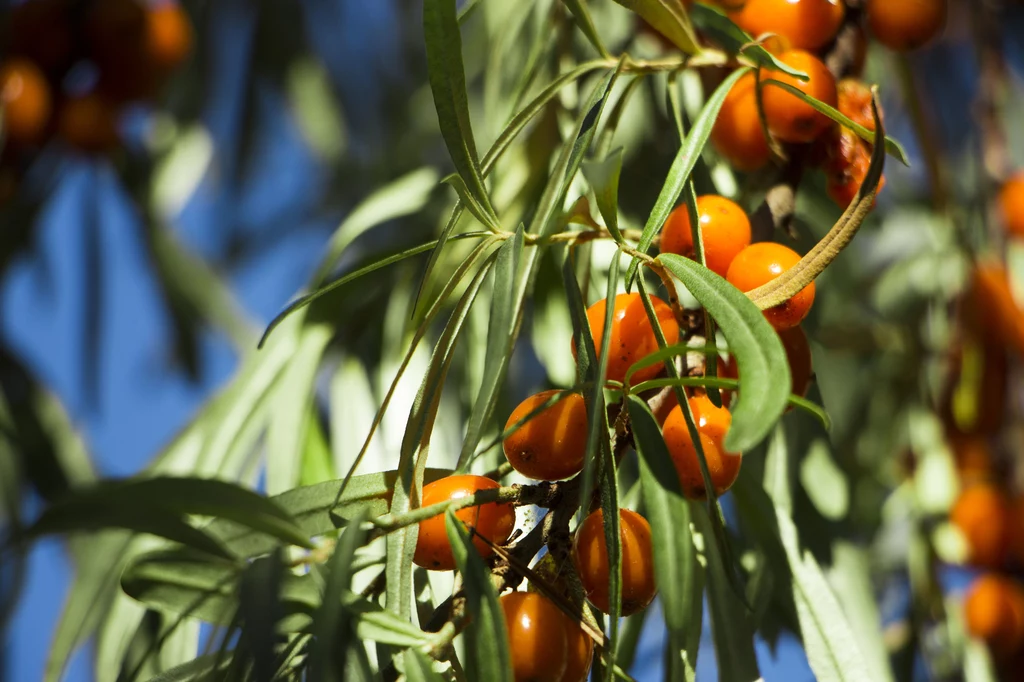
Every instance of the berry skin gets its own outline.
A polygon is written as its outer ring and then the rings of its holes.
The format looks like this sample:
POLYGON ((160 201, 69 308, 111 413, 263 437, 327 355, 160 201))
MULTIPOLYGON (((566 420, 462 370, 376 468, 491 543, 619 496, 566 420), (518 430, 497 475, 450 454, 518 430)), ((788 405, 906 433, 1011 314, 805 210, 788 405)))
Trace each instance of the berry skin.
POLYGON ((39 141, 45 133, 52 110, 51 94, 45 76, 33 62, 23 58, 15 58, 7 61, 0 67, 0 102, 3 108, 3 125, 7 139, 16 144, 31 144, 39 141))
MULTIPOLYGON (((830 147, 824 169, 826 174, 826 189, 828 196, 844 211, 852 202, 864 181, 870 167, 872 149, 870 145, 860 138, 851 130, 843 128, 836 133, 834 142, 830 147)), ((883 174, 879 179, 876 195, 880 193, 885 185, 885 178, 883 174)))
MULTIPOLYGON (((588 418, 584 397, 576 392, 568 395, 535 416, 504 440, 503 447, 506 457, 515 470, 527 477, 537 480, 558 480, 570 477, 580 472, 583 468, 588 430, 588 418)), ((505 428, 509 428, 549 400, 558 391, 550 390, 530 396, 517 406, 508 419, 505 428)))
MULTIPOLYGON (((718 275, 724 277, 734 257, 744 248, 750 244, 751 234, 751 225, 746 213, 736 204, 727 198, 715 195, 705 195, 697 198, 697 208, 707 267, 718 275)), ((672 253, 696 259, 688 208, 683 204, 674 209, 666 221, 661 237, 661 252, 672 253)))
POLYGON ((119 112, 116 105, 101 95, 93 93, 64 101, 59 109, 57 125, 59 134, 69 145, 87 153, 104 153, 117 146, 119 139, 117 124, 119 112))
POLYGON ((998 197, 998 204, 1002 219, 1009 235, 1018 238, 1024 238, 1024 172, 1018 172, 1003 184, 998 197))
POLYGON ((752 73, 748 73, 740 78, 727 95, 711 132, 711 139, 716 150, 736 169, 745 172, 756 171, 768 163, 771 155, 769 145, 764 133, 758 111, 756 89, 756 76, 752 73))
MULTIPOLYGON (((811 351, 806 334, 800 326, 777 331, 782 342, 787 358, 792 380, 792 393, 803 398, 809 389, 813 373, 811 351)), ((739 379, 738 367, 733 356, 726 360, 719 358, 716 367, 718 377, 739 379)), ((723 407, 728 407, 731 403, 733 391, 722 389, 721 394, 723 407)))
POLYGON ((950 522, 960 530, 967 542, 969 550, 968 562, 974 566, 994 569, 1002 567, 1006 560, 1011 531, 1009 502, 1004 494, 998 487, 988 484, 977 484, 966 488, 960 495, 950 512, 950 522))
POLYGON ((538 593, 526 592, 512 592, 501 597, 500 602, 504 615, 515 682, 561 682, 567 666, 568 652, 567 627, 568 619, 553 602, 538 593))
POLYGON ((964 603, 964 612, 966 628, 970 635, 985 642, 998 660, 1005 660, 1019 650, 1024 642, 1024 590, 1010 578, 994 574, 985 574, 976 579, 967 592, 964 603))
POLYGON ((738 26, 755 38, 763 33, 773 33, 782 37, 794 49, 817 50, 833 40, 845 17, 845 5, 838 0, 748 0, 740 11, 731 13, 731 17, 738 26))
MULTIPOLYGON (((623 381, 630 366, 659 349, 656 335, 648 320, 641 296, 635 293, 619 295, 615 297, 606 378, 610 380, 623 381)), ((678 343, 679 329, 671 309, 665 302, 651 295, 651 302, 668 345, 678 343)), ((607 299, 602 299, 587 309, 587 315, 596 350, 600 353, 607 299)), ((635 372, 631 380, 634 384, 654 378, 662 371, 663 363, 658 363, 635 372)), ((574 359, 576 354, 574 344, 573 349, 574 359)))
POLYGON ((155 68, 161 73, 167 74, 182 65, 191 53, 193 41, 193 30, 190 20, 180 5, 175 2, 168 2, 148 9, 146 20, 146 39, 147 55, 155 68))
POLYGON ((587 682, 592 663, 594 644, 592 639, 583 631, 580 626, 563 613, 566 623, 567 651, 567 666, 560 682, 587 682))
MULTIPOLYGON (((727 452, 724 447, 724 439, 732 420, 728 409, 716 407, 706 395, 700 395, 689 399, 689 404, 694 416, 712 483, 717 495, 721 495, 731 487, 738 476, 742 460, 741 454, 727 452)), ((701 500, 706 498, 706 492, 697 454, 690 435, 682 409, 677 405, 670 413, 664 424, 663 437, 679 476, 683 495, 690 499, 701 500)))
MULTIPOLYGON (((727 273, 727 280, 743 292, 748 292, 767 283, 795 265, 801 260, 799 254, 783 245, 771 242, 760 242, 751 245, 737 255, 727 273)), ((767 319, 777 331, 797 326, 805 318, 813 304, 815 296, 815 284, 813 281, 788 300, 777 306, 763 311, 767 319)))
POLYGON ((898 51, 908 51, 921 47, 935 38, 942 32, 946 22, 947 0, 901 0, 897 3, 890 0, 868 0, 866 10, 869 29, 877 41, 892 49, 898 51))
MULTIPOLYGON (((654 576, 651 530, 647 521, 640 515, 630 510, 620 509, 620 536, 622 552, 621 581, 621 615, 627 616, 642 610, 650 604, 657 592, 654 576)), ((588 516, 576 531, 573 547, 573 560, 588 600, 601 611, 607 613, 609 609, 608 581, 610 571, 603 525, 603 511, 599 509, 588 516)))
MULTIPOLYGON (((793 94, 767 82, 762 88, 762 100, 765 117, 770 133, 780 140, 793 143, 807 143, 813 141, 833 124, 830 119, 793 94)), ((809 52, 794 49, 782 53, 778 59, 789 66, 807 74, 810 80, 805 82, 785 73, 763 68, 761 74, 762 81, 769 78, 795 87, 817 100, 834 107, 839 103, 834 77, 822 61, 809 52)))
MULTIPOLYGON (((454 570, 455 564, 446 529, 445 514, 440 514, 419 523, 418 537, 413 562, 419 566, 432 570, 454 570)), ((463 508, 455 513, 458 519, 495 544, 504 544, 508 539, 515 525, 515 511, 512 504, 492 502, 478 506, 463 508)), ((498 483, 488 478, 474 475, 453 475, 423 486, 421 507, 469 496, 480 490, 500 488, 498 483)), ((473 536, 473 542, 479 554, 486 559, 493 551, 481 538, 473 536)))

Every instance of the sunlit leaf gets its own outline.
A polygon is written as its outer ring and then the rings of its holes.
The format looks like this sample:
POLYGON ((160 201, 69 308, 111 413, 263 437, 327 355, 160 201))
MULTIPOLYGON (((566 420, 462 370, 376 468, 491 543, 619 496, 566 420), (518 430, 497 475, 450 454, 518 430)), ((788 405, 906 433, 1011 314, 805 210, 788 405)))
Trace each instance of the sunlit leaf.
POLYGON ((618 225, 618 189, 623 160, 623 150, 620 148, 610 153, 606 158, 601 161, 583 162, 582 171, 588 182, 594 191, 600 213, 610 233, 617 242, 622 242, 623 238, 618 225))
POLYGON ((610 56, 599 35, 586 0, 563 0, 564 3, 576 19, 581 30, 590 42, 602 57, 609 58, 610 56))
POLYGON ((677 47, 685 53, 691 55, 699 53, 701 48, 696 38, 687 10, 680 0, 616 0, 617 3, 635 12, 656 30, 667 38, 677 47))

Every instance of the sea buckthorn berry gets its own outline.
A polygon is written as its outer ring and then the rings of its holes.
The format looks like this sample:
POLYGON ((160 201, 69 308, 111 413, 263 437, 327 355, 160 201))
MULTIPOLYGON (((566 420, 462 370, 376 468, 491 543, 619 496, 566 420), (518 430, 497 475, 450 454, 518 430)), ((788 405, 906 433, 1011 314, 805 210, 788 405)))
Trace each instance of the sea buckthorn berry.
POLYGON ((872 109, 872 96, 870 88, 860 80, 853 78, 844 78, 837 83, 837 109, 856 123, 874 132, 875 124, 872 109))
MULTIPOLYGON (((809 389, 813 373, 811 351, 806 334, 799 325, 788 329, 784 329, 777 332, 782 342, 787 358, 792 380, 792 394, 804 397, 809 389)), ((738 368, 733 355, 726 359, 719 358, 716 365, 717 375, 722 378, 728 378, 739 379, 738 368)), ((729 390, 721 390, 722 405, 727 407, 731 404, 733 392, 729 390)))
MULTIPOLYGON (((583 468, 588 430, 587 408, 583 396, 577 392, 567 395, 532 418, 504 440, 503 447, 505 455, 514 469, 526 477, 538 480, 557 480, 570 477, 580 472, 583 468)), ((506 423, 506 430, 522 420, 558 393, 553 389, 530 396, 517 406, 506 423)))
POLYGON ((567 666, 560 682, 587 682, 590 670, 592 666, 594 643, 590 636, 586 634, 580 626, 566 615, 562 614, 566 622, 567 650, 567 666))
MULTIPOLYGON (((640 515, 630 510, 620 509, 621 573, 621 615, 626 616, 641 611, 651 603, 657 592, 654 577, 651 530, 647 521, 640 515)), ((588 600, 601 611, 607 613, 610 609, 608 586, 610 569, 603 525, 603 511, 599 509, 588 516, 576 531, 573 547, 573 561, 588 600)))
MULTIPOLYGON (((724 446, 725 435, 731 423, 731 414, 726 407, 717 408, 706 395, 698 395, 688 400, 695 421, 711 479, 717 495, 721 495, 731 487, 738 476, 742 460, 741 453, 729 453, 724 446)), ((677 405, 666 419, 663 430, 664 439, 679 476, 683 494, 688 498, 697 500, 706 498, 706 491, 696 449, 692 441, 682 409, 677 405)))
POLYGON ((938 36, 946 24, 947 0, 901 0, 897 2, 890 0, 868 0, 866 8, 868 25, 872 34, 878 42, 896 51, 907 51, 919 48, 938 36))
MULTIPOLYGON (((769 282, 794 266, 801 260, 799 254, 783 245, 771 242, 760 242, 751 245, 737 255, 727 273, 727 280, 743 292, 748 292, 769 282)), ((805 318, 814 302, 815 294, 815 285, 813 281, 788 300, 779 305, 763 311, 768 320, 776 330, 788 329, 796 326, 805 318)))
POLYGON ((0 69, 0 102, 3 108, 3 125, 7 139, 17 144, 30 144, 38 141, 44 135, 51 114, 52 104, 49 86, 43 74, 31 60, 15 58, 4 62, 0 69))
MULTIPOLYGON (((476 530, 472 541, 480 555, 485 558, 491 555, 492 549, 478 534, 499 545, 507 541, 515 525, 515 511, 512 503, 491 503, 463 508, 455 512, 456 517, 467 526, 476 530)), ((413 562, 424 568, 435 570, 454 570, 455 563, 446 529, 446 517, 443 513, 419 523, 418 537, 413 562)), ((475 475, 454 475, 423 485, 421 507, 470 496, 478 491, 499 488, 499 484, 491 479, 475 475)))
POLYGON ((966 309, 969 324, 986 342, 986 352, 993 350, 991 346, 1001 346, 1015 350, 1018 355, 1024 355, 1024 310, 1018 304, 1011 287, 1008 271, 1002 263, 993 261, 978 262, 972 272, 970 285, 969 304, 966 309))
MULTIPOLYGON (((705 195, 697 198, 697 209, 704 248, 706 267, 724 277, 734 257, 744 248, 750 244, 751 234, 750 221, 743 209, 729 199, 716 195, 705 195)), ((665 223, 661 238, 661 252, 677 254, 696 259, 688 208, 685 203, 674 209, 665 223)))
POLYGON ((1024 172, 1018 172, 1003 184, 998 197, 998 203, 1002 220, 1009 235, 1018 238, 1024 238, 1024 172))
POLYGON ((1002 567, 1006 560, 1011 530, 1009 501, 1003 492, 994 485, 982 483, 969 486, 960 495, 950 512, 950 521, 963 535, 968 547, 968 561, 971 565, 993 569, 1002 567))
POLYGON ((732 13, 731 17, 736 24, 754 37, 767 33, 774 33, 784 38, 795 49, 817 50, 833 40, 845 17, 845 5, 838 0, 747 0, 741 11, 732 13))
MULTIPOLYGON (((864 182, 870 167, 872 150, 872 146, 860 138, 851 130, 843 128, 836 133, 824 167, 826 178, 826 190, 828 195, 840 208, 845 209, 850 205, 864 182)), ((879 179, 876 191, 876 197, 887 183, 883 174, 879 179)))
MULTIPOLYGON (((762 86, 762 102, 766 121, 771 134, 782 141, 796 143, 807 143, 813 141, 833 124, 831 120, 795 95, 769 82, 762 86)), ((812 54, 802 50, 790 50, 779 55, 778 59, 789 66, 808 75, 809 81, 802 81, 783 72, 762 68, 761 79, 773 79, 800 89, 809 96, 833 107, 837 105, 837 91, 834 78, 823 62, 812 54)))
POLYGON ((165 3, 147 9, 146 24, 146 56, 161 74, 169 73, 183 64, 191 52, 193 41, 193 31, 191 23, 183 8, 176 2, 163 2, 165 3))
MULTIPOLYGON (((615 296, 606 378, 610 380, 623 381, 628 370, 633 364, 657 351, 659 347, 655 333, 649 321, 640 295, 635 293, 615 296)), ((651 302, 668 345, 673 345, 678 341, 679 329, 671 309, 665 302, 654 296, 650 296, 651 302)), ((603 299, 588 308, 587 316, 595 347, 599 353, 602 343, 607 299, 603 299)), ((664 363, 660 362, 635 372, 631 380, 634 384, 654 378, 661 372, 664 363)), ((577 353, 573 345, 574 358, 577 353)))
POLYGON ((116 147, 119 141, 118 122, 119 111, 115 104, 97 93, 91 93, 86 95, 66 100, 62 103, 58 113, 57 125, 60 136, 70 145, 88 153, 103 153, 116 147))
POLYGON ((751 172, 759 169, 768 163, 771 155, 769 145, 765 136, 758 111, 756 88, 756 76, 752 73, 747 73, 738 80, 726 97, 711 132, 711 140, 716 150, 736 169, 745 172, 751 172))
POLYGON ((567 666, 568 646, 566 625, 568 620, 555 604, 541 594, 529 592, 512 592, 501 597, 500 602, 504 615, 515 682, 561 682, 567 666))
POLYGON ((967 592, 964 603, 964 615, 967 632, 973 637, 985 642, 997 659, 1004 660, 1018 651, 1024 643, 1024 590, 1010 578, 994 574, 985 574, 976 579, 967 592))

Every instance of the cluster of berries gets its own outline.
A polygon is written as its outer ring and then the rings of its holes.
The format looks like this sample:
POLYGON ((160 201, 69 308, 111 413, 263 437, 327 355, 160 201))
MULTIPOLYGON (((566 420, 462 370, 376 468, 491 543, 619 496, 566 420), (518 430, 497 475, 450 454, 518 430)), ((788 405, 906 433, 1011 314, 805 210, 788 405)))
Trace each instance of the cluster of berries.
MULTIPOLYGON (((1005 266, 996 260, 980 260, 973 265, 970 286, 961 304, 961 337, 954 348, 951 375, 942 402, 941 414, 961 482, 961 491, 950 512, 950 521, 966 543, 966 563, 984 572, 969 587, 964 602, 964 617, 968 633, 987 644, 999 667, 1016 673, 1024 662, 1024 586, 1010 571, 1024 566, 1024 494, 1011 490, 1011 465, 1005 449, 992 449, 1004 434, 1011 354, 1024 355, 1024 310, 1017 304, 1005 266)), ((1024 239, 1024 173, 1015 174, 1003 184, 998 196, 997 215, 1010 241, 1024 239)))
POLYGON ((712 133, 712 142, 720 154, 738 171, 753 172, 767 165, 773 156, 769 138, 792 145, 812 145, 808 159, 825 172, 828 194, 842 208, 848 207, 867 174, 872 147, 851 129, 838 125, 791 92, 769 81, 781 82, 835 108, 865 129, 874 131, 870 89, 858 79, 863 69, 867 47, 866 23, 871 35, 880 43, 898 52, 918 48, 937 36, 945 25, 946 0, 915 0, 897 3, 890 0, 869 0, 863 9, 850 9, 840 0, 717 0, 734 23, 756 38, 781 62, 810 76, 807 82, 768 68, 742 77, 727 96, 712 133), (852 45, 853 55, 839 83, 821 58, 832 49, 842 29, 852 45))
POLYGON ((118 113, 126 104, 155 97, 192 50, 193 28, 183 9, 173 0, 27 0, 15 6, 4 19, 3 42, 5 59, 0 64, 0 103, 3 115, 3 153, 0 162, 9 182, 17 177, 41 146, 55 135, 73 148, 89 153, 103 153, 118 146, 118 113))

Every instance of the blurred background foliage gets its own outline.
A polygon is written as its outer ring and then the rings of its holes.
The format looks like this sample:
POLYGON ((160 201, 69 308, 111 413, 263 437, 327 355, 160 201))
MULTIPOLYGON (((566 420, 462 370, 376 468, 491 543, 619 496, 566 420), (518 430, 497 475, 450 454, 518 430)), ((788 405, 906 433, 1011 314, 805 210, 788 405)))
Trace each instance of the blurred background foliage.
MULTIPOLYGON (((428 305, 474 245, 452 241, 419 293, 426 256, 384 268, 335 291, 283 323, 257 352, 262 328, 297 292, 438 236, 456 196, 441 179, 452 170, 427 82, 419 2, 408 0, 181 0, 195 33, 193 51, 156 97, 129 103, 118 114, 119 143, 99 154, 85 153, 58 136, 12 162, 18 184, 0 207, 0 513, 9 527, 31 518, 69 489, 110 475, 189 473, 238 481, 271 494, 340 477, 349 470, 428 305)), ((985 130, 978 123, 980 45, 973 0, 953 0, 943 39, 904 60, 872 45, 864 81, 879 84, 888 132, 906 145, 912 167, 888 163, 886 190, 854 243, 819 280, 817 304, 805 326, 812 341, 816 381, 809 398, 824 405, 833 421, 830 434, 801 412, 786 417, 785 432, 796 461, 793 513, 803 544, 824 567, 879 680, 962 679, 965 641, 954 613, 972 571, 954 566, 964 547, 944 521, 962 483, 939 408, 962 332, 956 306, 969 278, 973 252, 1002 249, 988 206, 999 178, 985 167, 985 130), (937 158, 938 175, 928 173, 928 154, 937 158), (928 130, 914 129, 917 109, 928 130)), ((15 680, 54 679, 72 661, 68 679, 116 680, 124 660, 159 637, 169 623, 118 591, 117 577, 127 560, 153 545, 120 532, 44 543, 0 565, 0 611, 7 626, 0 671, 15 680)), ((477 147, 485 151, 531 93, 594 52, 561 2, 470 0, 460 5, 464 54, 477 147)), ((619 208, 626 227, 641 228, 679 144, 662 75, 655 74, 631 91, 613 142, 624 149, 619 208)), ((495 414, 503 417, 528 393, 576 380, 568 344, 571 326, 557 263, 545 261, 495 414)), ((552 150, 570 129, 587 85, 568 85, 497 165, 491 196, 506 228, 529 217, 546 182, 552 150)), ((488 307, 473 308, 445 390, 431 446, 431 467, 454 466, 484 366, 488 307)), ((1006 138, 1004 171, 1024 157, 1020 111, 1024 7, 985 0, 999 12, 998 38, 1009 69, 996 101, 1006 138)), ((435 323, 414 353, 358 473, 393 469, 417 387, 440 329, 435 323)), ((620 5, 592 0, 593 17, 609 50, 659 57, 666 49, 620 5)), ((800 645, 768 617, 757 645, 765 680, 811 679, 800 645)), ((839 216, 819 177, 808 176, 800 188, 794 232, 801 253, 823 235, 839 216)), ((751 212, 761 203, 768 176, 736 177, 709 147, 696 189, 734 196, 751 212)), ((1020 367, 1012 356, 1007 367, 1010 421, 994 445, 995 459, 1012 491, 1020 479, 1020 367)), ((631 671, 639 680, 660 677, 661 619, 648 615, 631 671)), ((171 633, 148 670, 154 673, 196 656, 199 628, 190 622, 171 633)), ((587 303, 601 298, 613 250, 595 243, 580 273, 587 303)), ((701 79, 685 74, 682 105, 692 119, 704 100, 701 79)), ((60 81, 69 93, 91 87, 98 74, 87 64, 77 66, 60 81)), ((743 561, 759 559, 743 542, 743 517, 723 500, 743 561)), ((1017 291, 1024 289, 1024 249, 1011 243, 1007 257, 1017 291)), ((587 186, 578 179, 564 208, 566 222, 590 217, 574 210, 587 186)), ((715 675, 709 632, 704 633, 698 675, 715 675)), ((501 449, 493 448, 478 460, 480 472, 497 465, 501 449)), ((751 452, 744 467, 756 482, 763 456, 751 452)), ((984 664, 969 665, 965 680, 984 680, 984 664)), ((467 214, 456 230, 477 229, 467 214)), ((626 95, 620 82, 608 108, 626 95)))

